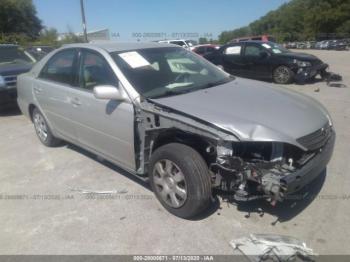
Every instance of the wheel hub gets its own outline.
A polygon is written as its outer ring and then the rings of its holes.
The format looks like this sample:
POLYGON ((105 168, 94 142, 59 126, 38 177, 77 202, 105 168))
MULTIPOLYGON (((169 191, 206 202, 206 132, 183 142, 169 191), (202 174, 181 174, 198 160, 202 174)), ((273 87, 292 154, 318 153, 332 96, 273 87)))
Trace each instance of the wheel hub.
POLYGON ((153 178, 158 194, 165 203, 170 206, 174 208, 179 208, 184 205, 187 198, 187 188, 185 178, 180 168, 173 162, 169 160, 160 160, 155 164, 153 172, 153 178))

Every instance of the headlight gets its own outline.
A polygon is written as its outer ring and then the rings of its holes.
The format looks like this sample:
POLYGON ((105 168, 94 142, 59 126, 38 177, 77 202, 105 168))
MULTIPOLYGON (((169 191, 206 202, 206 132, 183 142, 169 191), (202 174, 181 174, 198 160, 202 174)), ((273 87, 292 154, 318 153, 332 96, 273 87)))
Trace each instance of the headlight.
POLYGON ((7 86, 6 85, 6 83, 3 77, 0 75, 0 88, 7 86))
POLYGON ((300 61, 295 59, 294 61, 295 65, 296 63, 298 67, 310 67, 311 65, 311 63, 306 61, 300 61))

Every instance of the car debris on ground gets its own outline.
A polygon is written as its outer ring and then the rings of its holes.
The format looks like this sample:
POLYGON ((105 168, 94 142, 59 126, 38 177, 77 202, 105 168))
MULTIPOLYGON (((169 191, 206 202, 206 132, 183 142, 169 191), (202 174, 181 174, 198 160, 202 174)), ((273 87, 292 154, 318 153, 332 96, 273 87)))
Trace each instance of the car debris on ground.
POLYGON ((261 234, 252 234, 248 237, 244 237, 230 242, 235 251, 239 250, 241 254, 245 255, 248 260, 253 262, 268 261, 315 261, 314 257, 316 256, 312 249, 307 247, 305 243, 299 240, 292 237, 279 235, 261 234))

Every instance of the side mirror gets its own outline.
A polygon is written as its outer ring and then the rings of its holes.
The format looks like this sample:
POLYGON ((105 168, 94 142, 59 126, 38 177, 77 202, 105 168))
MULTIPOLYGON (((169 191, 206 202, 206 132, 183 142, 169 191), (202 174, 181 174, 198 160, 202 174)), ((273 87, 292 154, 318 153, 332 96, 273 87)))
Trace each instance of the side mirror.
POLYGON ((264 59, 268 57, 269 55, 269 53, 265 51, 262 51, 262 53, 261 51, 259 55, 261 59, 264 59))
POLYGON ((114 100, 125 101, 127 100, 126 95, 117 88, 118 87, 107 85, 102 85, 94 87, 93 91, 95 98, 100 99, 106 99, 110 100, 110 99, 114 100))

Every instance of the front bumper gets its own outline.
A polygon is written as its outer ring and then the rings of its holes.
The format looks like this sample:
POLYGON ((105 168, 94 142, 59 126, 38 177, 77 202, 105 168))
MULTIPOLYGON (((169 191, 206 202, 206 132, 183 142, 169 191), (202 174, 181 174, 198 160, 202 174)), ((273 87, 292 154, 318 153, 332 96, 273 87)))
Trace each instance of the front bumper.
POLYGON ((298 82, 304 82, 310 79, 311 79, 319 74, 322 74, 329 66, 328 64, 323 63, 309 67, 302 68, 298 68, 296 72, 295 79, 298 82))
POLYGON ((291 194, 303 188, 314 180, 324 171, 332 156, 334 148, 336 137, 335 131, 332 129, 332 134, 327 143, 320 149, 319 153, 299 170, 296 171, 283 177, 280 182, 286 186, 286 191, 284 192, 286 195, 291 194))

